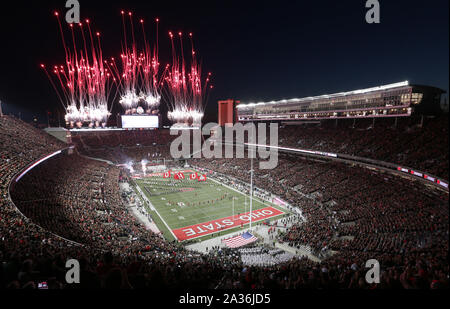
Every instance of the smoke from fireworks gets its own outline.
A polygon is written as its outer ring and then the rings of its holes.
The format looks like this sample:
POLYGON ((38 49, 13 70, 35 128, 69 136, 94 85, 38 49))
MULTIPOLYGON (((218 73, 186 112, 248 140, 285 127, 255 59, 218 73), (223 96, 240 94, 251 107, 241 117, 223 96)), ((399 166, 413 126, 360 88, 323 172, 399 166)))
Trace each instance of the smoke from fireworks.
POLYGON ((65 121, 72 127, 75 124, 80 127, 85 123, 89 123, 90 126, 105 126, 111 110, 109 106, 110 95, 113 86, 116 81, 109 70, 104 67, 102 51, 99 32, 93 34, 89 20, 85 20, 85 26, 83 23, 75 24, 69 24, 72 42, 69 46, 66 42, 61 22, 59 18, 59 13, 55 12, 59 27, 65 53, 65 65, 54 66, 52 72, 49 72, 44 64, 41 65, 55 90, 66 111, 65 121), (77 42, 76 35, 78 31, 82 38, 81 43, 77 42), (80 30, 73 30, 77 28, 80 30))

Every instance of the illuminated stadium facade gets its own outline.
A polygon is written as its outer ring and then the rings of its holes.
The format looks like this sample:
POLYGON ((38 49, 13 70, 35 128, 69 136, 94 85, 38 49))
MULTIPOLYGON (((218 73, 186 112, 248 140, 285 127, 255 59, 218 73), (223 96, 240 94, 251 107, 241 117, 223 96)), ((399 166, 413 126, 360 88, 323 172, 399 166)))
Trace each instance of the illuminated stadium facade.
POLYGON ((415 112, 426 114, 435 114, 440 112, 440 100, 443 90, 434 87, 414 85, 410 85, 408 81, 364 89, 319 96, 276 101, 242 104, 237 105, 236 109, 238 121, 244 122, 253 121, 289 121, 328 119, 370 118, 381 117, 406 117, 415 112))

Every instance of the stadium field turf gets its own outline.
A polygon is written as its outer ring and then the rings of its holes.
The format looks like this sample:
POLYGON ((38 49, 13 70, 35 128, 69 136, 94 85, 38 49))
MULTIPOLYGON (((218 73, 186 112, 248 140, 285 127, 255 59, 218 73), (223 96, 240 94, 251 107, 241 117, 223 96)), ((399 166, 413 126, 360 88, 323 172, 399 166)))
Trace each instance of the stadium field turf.
MULTIPOLYGON (((249 223, 250 199, 243 194, 221 184, 207 177, 207 181, 190 180, 191 171, 185 172, 185 180, 176 180, 172 177, 166 179, 160 174, 154 174, 134 181, 146 196, 156 210, 159 218, 155 218, 155 212, 151 215, 166 239, 182 241, 190 239, 202 240, 208 237, 227 234, 246 227, 249 223), (234 212, 233 209, 233 199, 234 201, 234 212)), ((256 223, 279 218, 287 211, 273 204, 253 198, 252 207, 252 221, 256 223)))

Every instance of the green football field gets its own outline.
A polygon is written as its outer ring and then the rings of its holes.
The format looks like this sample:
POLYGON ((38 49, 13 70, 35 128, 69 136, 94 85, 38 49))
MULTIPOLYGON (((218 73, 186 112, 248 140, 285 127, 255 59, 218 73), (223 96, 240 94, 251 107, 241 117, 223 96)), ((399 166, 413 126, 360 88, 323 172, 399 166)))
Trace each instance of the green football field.
MULTIPOLYGON (((191 172, 184 172, 185 180, 177 180, 173 178, 165 179, 161 176, 157 175, 135 180, 136 184, 150 201, 157 212, 151 212, 152 217, 165 238, 170 241, 174 240, 183 241, 189 239, 203 240, 210 237, 227 234, 248 227, 248 222, 240 220, 239 217, 249 213, 250 209, 250 199, 243 194, 227 187, 209 178, 204 182, 189 179, 191 172), (183 230, 188 235, 195 233, 199 235, 179 236, 183 230), (195 226, 206 223, 206 225, 195 226)), ((287 211, 268 202, 263 202, 254 198, 252 205, 252 213, 255 217, 260 213, 256 211, 263 211, 267 213, 274 212, 269 216, 271 220, 281 218, 287 211)), ((262 222, 262 216, 251 220, 262 222)))

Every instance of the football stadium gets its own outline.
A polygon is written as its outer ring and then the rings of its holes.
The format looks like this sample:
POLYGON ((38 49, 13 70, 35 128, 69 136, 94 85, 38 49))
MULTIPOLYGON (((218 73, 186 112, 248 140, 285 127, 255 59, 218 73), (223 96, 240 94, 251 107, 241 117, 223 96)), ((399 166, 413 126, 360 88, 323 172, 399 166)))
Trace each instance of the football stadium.
MULTIPOLYGON (((184 288, 201 289, 444 289, 449 287, 448 241, 449 231, 449 146, 447 90, 437 84, 429 84, 421 80, 379 79, 373 84, 362 78, 360 82, 323 83, 324 92, 301 90, 297 98, 286 98, 283 92, 263 100, 208 98, 209 92, 220 87, 220 80, 212 87, 213 74, 201 69, 196 52, 184 54, 177 44, 189 44, 181 39, 184 34, 170 33, 165 43, 172 43, 172 62, 165 69, 158 59, 168 50, 147 41, 141 46, 131 41, 129 22, 139 24, 134 12, 122 11, 116 18, 125 25, 121 62, 96 60, 110 55, 109 49, 101 50, 94 38, 91 51, 89 29, 82 26, 72 31, 74 48, 62 13, 54 12, 56 34, 50 40, 64 41, 56 55, 66 54, 66 65, 52 67, 46 63, 37 68, 54 97, 62 101, 64 112, 58 119, 49 111, 41 124, 36 119, 26 120, 26 109, 0 100, 0 288, 5 289, 139 289, 184 288), (268 169, 263 163, 277 162, 268 169), (212 119, 212 125, 207 125, 205 118, 212 119), (349 87, 363 84, 360 89, 349 87)), ((205 57, 205 68, 214 54, 205 57)))

